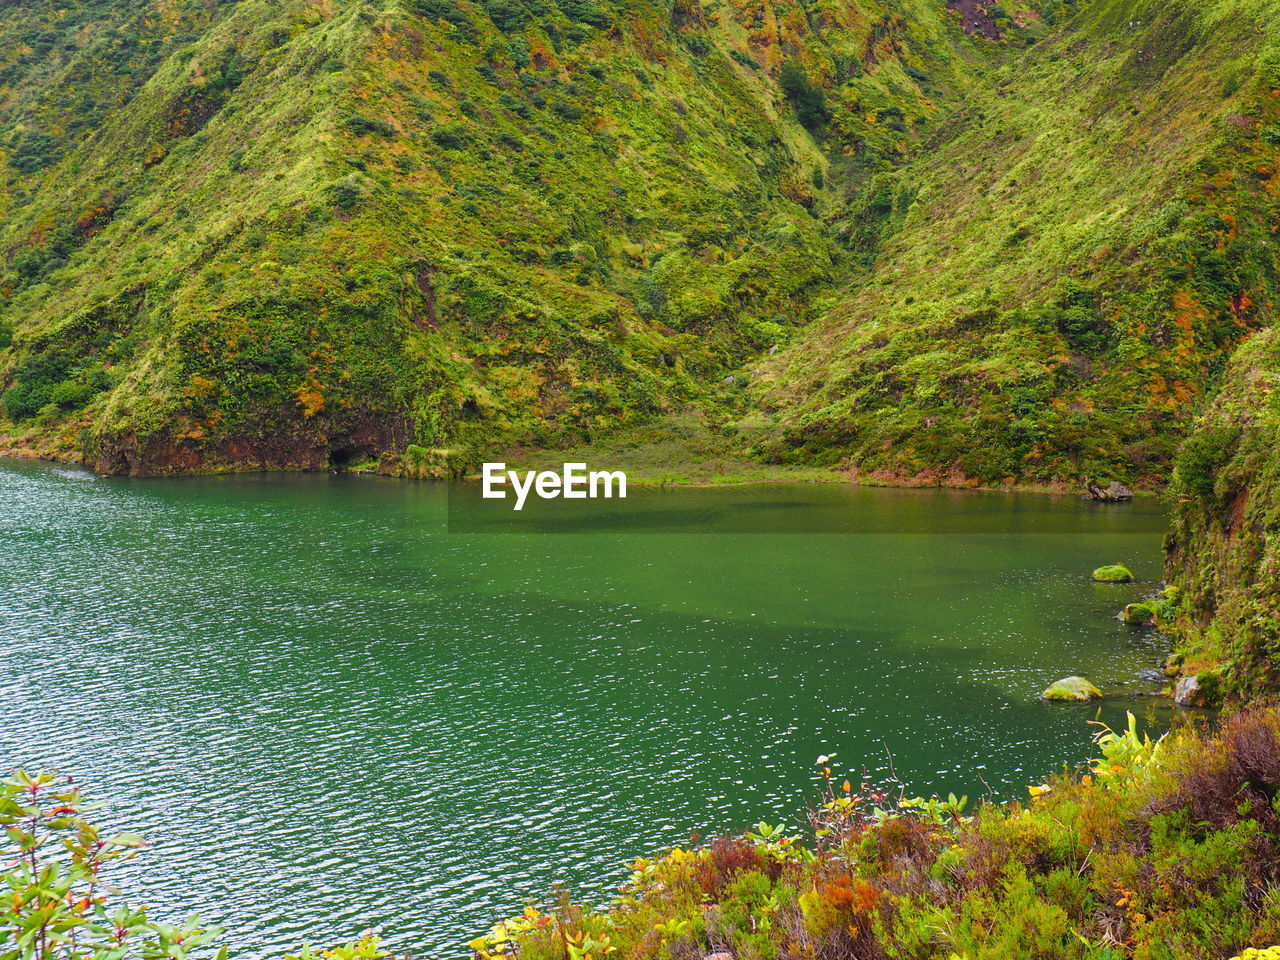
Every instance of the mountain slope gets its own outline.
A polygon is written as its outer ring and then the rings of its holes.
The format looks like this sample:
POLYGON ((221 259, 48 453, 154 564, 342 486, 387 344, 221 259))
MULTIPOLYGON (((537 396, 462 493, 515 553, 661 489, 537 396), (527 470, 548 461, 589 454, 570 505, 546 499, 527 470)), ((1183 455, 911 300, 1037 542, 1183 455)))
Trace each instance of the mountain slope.
POLYGON ((1277 145, 1278 60, 1267 36, 1274 9, 1250 0, 1211 5, 1098 1, 1017 62, 970 89, 970 108, 936 147, 882 181, 869 201, 855 202, 847 236, 873 263, 869 275, 772 364, 761 398, 782 411, 786 432, 765 450, 775 457, 838 460, 898 477, 1044 481, 1100 476, 1158 483, 1198 404, 1214 391, 1225 356, 1249 331, 1271 323, 1276 303, 1277 145))
POLYGON ((0 9, 0 148, 4 149, 0 347, 5 447, 87 459, 102 471, 139 473, 255 467, 315 468, 357 457, 412 455, 429 470, 462 469, 496 447, 574 445, 687 411, 771 461, 834 464, 912 482, 1072 482, 1084 476, 1159 485, 1194 414, 1217 390, 1227 355, 1275 312, 1279 69, 1270 0, 1228 0, 1206 5, 1097 0, 1086 6, 927 0, 445 0, 42 3, 0 9))
POLYGON ((501 442, 552 444, 581 439, 696 401, 723 417, 744 405, 724 376, 810 319, 812 297, 841 279, 843 254, 823 222, 837 202, 824 187, 829 162, 801 121, 851 148, 841 175, 850 182, 920 139, 895 118, 939 114, 988 40, 971 39, 942 7, 913 0, 903 6, 833 2, 809 8, 790 0, 733 4, 547 2, 415 3, 247 2, 223 6, 188 1, 130 5, 84 3, 67 15, 41 3, 0 11, 9 32, 51 34, 52 45, 15 74, 3 119, 8 158, 2 243, 9 256, 0 309, 10 443, 87 457, 104 472, 158 472, 244 466, 308 467, 415 446, 447 449, 458 464, 501 442), (147 56, 113 81, 99 51, 127 33, 147 56), (103 71, 103 90, 64 104, 62 78, 75 70, 103 71), (823 95, 820 85, 838 82, 845 101, 823 95))

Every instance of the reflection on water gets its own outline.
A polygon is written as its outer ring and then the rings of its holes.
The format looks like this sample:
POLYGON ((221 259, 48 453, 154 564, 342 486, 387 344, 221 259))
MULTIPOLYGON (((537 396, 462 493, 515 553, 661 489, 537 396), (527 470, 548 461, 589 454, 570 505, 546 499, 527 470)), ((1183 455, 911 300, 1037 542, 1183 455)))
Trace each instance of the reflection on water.
POLYGON ((199 912, 227 925, 240 956, 257 956, 382 925, 392 941, 425 956, 456 955, 474 931, 562 883, 587 896, 622 879, 628 858, 706 832, 790 816, 806 799, 819 752, 882 776, 888 761, 918 791, 1018 793, 1059 765, 1084 758, 1097 706, 1045 706, 1036 696, 1051 680, 1082 671, 1109 693, 1104 720, 1149 708, 1160 641, 1109 618, 1159 578, 1163 513, 1149 502, 1102 509, 1069 498, 790 486, 652 492, 629 502, 624 532, 449 534, 446 487, 351 477, 237 477, 151 481, 101 480, 64 467, 0 464, 0 765, 54 766, 72 773, 155 846, 130 868, 129 887, 169 913, 199 912), (720 518, 721 529, 879 530, 866 534, 641 533, 646 510, 656 530, 687 529, 691 517, 720 518), (1089 569, 1121 559, 1146 583, 1117 587, 1090 584, 1089 569))

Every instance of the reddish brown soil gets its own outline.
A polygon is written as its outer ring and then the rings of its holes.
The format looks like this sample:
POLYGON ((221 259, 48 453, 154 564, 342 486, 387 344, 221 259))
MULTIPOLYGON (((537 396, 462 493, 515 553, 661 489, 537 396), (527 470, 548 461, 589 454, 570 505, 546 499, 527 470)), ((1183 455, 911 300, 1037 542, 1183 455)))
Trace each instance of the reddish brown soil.
POLYGON ((402 449, 406 442, 406 425, 401 417, 385 418, 366 413, 338 430, 327 432, 318 427, 308 428, 300 424, 283 424, 275 429, 264 429, 254 435, 208 442, 163 435, 140 441, 136 436, 126 435, 99 442, 84 462, 103 475, 155 476, 226 471, 264 470, 275 471, 316 471, 344 465, 392 449, 402 449))
POLYGON ((988 12, 991 3, 978 0, 948 0, 947 6, 948 10, 958 13, 960 17, 962 28, 966 33, 980 35, 992 40, 999 40, 1000 35, 988 12))

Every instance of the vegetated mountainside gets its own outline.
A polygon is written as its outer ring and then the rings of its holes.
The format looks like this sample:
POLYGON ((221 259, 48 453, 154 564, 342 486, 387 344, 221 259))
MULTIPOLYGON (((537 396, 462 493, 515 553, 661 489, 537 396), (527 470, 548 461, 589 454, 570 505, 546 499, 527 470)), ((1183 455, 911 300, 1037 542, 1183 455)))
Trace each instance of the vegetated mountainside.
POLYGON ((334 460, 412 452, 422 470, 464 467, 495 446, 572 446, 688 411, 768 460, 848 466, 867 474, 930 482, 1072 481, 1084 475, 1159 484, 1192 417, 1216 390, 1235 344, 1270 323, 1275 301, 1279 65, 1270 0, 1154 3, 1096 0, 1079 10, 1055 0, 1029 6, 902 0, 533 0, 235 3, 141 1, 7 4, 0 12, 0 145, 6 160, 0 192, 0 348, 5 448, 84 457, 105 472, 157 472, 267 466, 315 468, 334 460))
POLYGON ((1280 686, 1280 448, 1280 342, 1274 329, 1253 335, 1235 354, 1225 378, 1225 387, 1205 413, 1177 457, 1174 489, 1179 497, 1174 526, 1168 539, 1169 575, 1182 589, 1182 613, 1173 629, 1178 642, 1174 665, 1186 676, 1196 676, 1204 689, 1239 702, 1273 697, 1280 686))
POLYGON ((573 443, 695 402, 721 420, 744 409, 740 378, 725 377, 811 319, 816 297, 849 274, 827 224, 842 202, 825 184, 831 162, 814 137, 839 145, 836 180, 851 185, 910 154, 971 83, 973 67, 1030 40, 1024 6, 976 15, 1001 44, 965 34, 956 15, 923 0, 802 4, 793 0, 476 0, 105 3, 9 3, 0 13, 0 145, 4 150, 0 348, 8 447, 86 457, 103 472, 156 472, 264 466, 312 468, 349 457, 434 449, 460 465, 497 443, 573 443))
POLYGON ((1157 484, 1203 399, 1215 392, 1225 357, 1250 331, 1271 324, 1276 304, 1280 137, 1280 57, 1273 6, 1248 0, 1211 4, 1095 0, 1065 27, 969 88, 967 108, 936 143, 899 169, 881 174, 851 202, 841 235, 870 265, 870 274, 803 331, 794 347, 773 361, 760 396, 782 412, 785 430, 763 449, 774 458, 848 462, 865 472, 920 479, 1049 480, 1101 476, 1157 484))

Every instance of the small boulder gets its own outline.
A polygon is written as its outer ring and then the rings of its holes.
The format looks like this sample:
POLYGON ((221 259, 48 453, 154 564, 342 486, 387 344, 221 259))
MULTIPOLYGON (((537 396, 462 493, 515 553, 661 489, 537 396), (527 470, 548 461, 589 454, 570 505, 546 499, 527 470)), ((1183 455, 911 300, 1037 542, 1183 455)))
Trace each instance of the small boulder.
POLYGON ((1197 706, 1202 704, 1204 698, 1200 688, 1200 684, 1197 676, 1182 676, 1176 683, 1173 698, 1176 703, 1183 706, 1197 706))
POLYGON ((1123 564, 1116 564, 1108 565, 1095 569, 1092 574, 1092 579, 1097 582, 1110 583, 1125 583, 1133 580, 1132 574, 1123 564))
POLYGON ((1116 618, 1129 625, 1150 627, 1156 625, 1157 619, 1156 610, 1153 604, 1149 602, 1129 603, 1116 618))
POLYGON ((1043 692, 1042 698, 1051 701, 1088 701, 1102 697, 1101 691, 1088 680, 1078 676, 1071 676, 1058 681, 1053 684, 1043 692))
POLYGON ((1221 699, 1221 679, 1218 672, 1210 670, 1194 675, 1182 676, 1176 681, 1173 692, 1173 699, 1178 705, 1204 707, 1217 705, 1221 699))
POLYGON ((1090 499, 1103 502, 1123 502, 1133 500, 1133 491, 1116 481, 1112 481, 1106 487, 1095 483, 1086 483, 1085 487, 1086 491, 1085 496, 1090 499))
POLYGON ((734 960, 733 954, 728 952, 715 952, 703 956, 702 960, 734 960))

